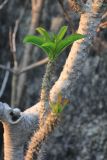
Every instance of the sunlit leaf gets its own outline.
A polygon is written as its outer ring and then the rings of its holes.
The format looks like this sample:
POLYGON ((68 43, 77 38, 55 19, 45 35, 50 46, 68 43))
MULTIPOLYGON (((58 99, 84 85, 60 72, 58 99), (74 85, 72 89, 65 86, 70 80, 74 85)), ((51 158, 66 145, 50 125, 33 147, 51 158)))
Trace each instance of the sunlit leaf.
POLYGON ((61 41, 59 43, 56 50, 56 55, 59 55, 64 49, 77 40, 84 38, 86 36, 79 34, 75 34, 68 36, 68 37, 61 41))
POLYGON ((67 29, 68 27, 67 26, 63 26, 63 28, 62 26, 57 36, 57 40, 59 41, 62 40, 65 35, 66 31, 67 33, 67 29))
POLYGON ((57 34, 56 34, 52 32, 50 33, 51 41, 55 43, 57 38, 57 34))
POLYGON ((46 38, 44 39, 50 41, 50 36, 47 31, 43 28, 42 27, 38 27, 37 29, 36 27, 36 31, 40 33, 40 34, 46 38))
POLYGON ((67 26, 63 26, 60 30, 58 34, 58 35, 55 33, 51 33, 51 35, 49 35, 49 34, 44 28, 40 27, 39 27, 35 30, 39 32, 41 36, 37 36, 29 35, 24 38, 24 44, 25 42, 28 43, 33 44, 37 46, 43 50, 48 56, 50 60, 51 61, 55 61, 59 55, 60 55, 62 51, 72 43, 75 41, 85 37, 84 35, 78 34, 74 34, 69 36, 64 39, 63 39, 67 30, 67 26))
POLYGON ((55 48, 55 44, 52 42, 49 42, 42 44, 42 47, 47 47, 51 49, 49 50, 53 51, 55 48))
POLYGON ((48 54, 50 51, 51 50, 47 47, 42 47, 42 44, 44 44, 44 41, 42 37, 29 35, 25 37, 23 41, 24 43, 28 43, 38 46, 40 48, 48 55, 48 54))
POLYGON ((23 42, 25 43, 29 43, 35 45, 37 45, 38 47, 42 47, 41 46, 44 42, 43 38, 38 36, 28 35, 24 38, 23 42))

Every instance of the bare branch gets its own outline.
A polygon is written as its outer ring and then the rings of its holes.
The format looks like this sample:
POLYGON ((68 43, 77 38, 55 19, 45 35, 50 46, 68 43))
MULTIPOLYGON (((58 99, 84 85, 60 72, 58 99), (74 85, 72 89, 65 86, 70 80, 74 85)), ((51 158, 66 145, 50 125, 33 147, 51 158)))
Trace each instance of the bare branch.
MULTIPOLYGON (((11 50, 13 58, 14 68, 13 66, 14 71, 17 71, 18 67, 17 59, 16 54, 16 36, 19 24, 20 21, 18 20, 20 19, 16 20, 15 25, 13 32, 12 34, 11 32, 11 40, 10 45, 11 43, 10 47, 12 47, 11 50)), ((12 78, 12 82, 11 97, 11 105, 12 107, 16 105, 16 101, 17 87, 17 78, 16 74, 13 74, 12 78)))
POLYGON ((0 10, 4 8, 3 7, 7 4, 8 0, 3 0, 5 1, 1 4, 0 5, 0 10))
POLYGON ((0 69, 6 70, 14 74, 15 74, 14 70, 9 67, 5 66, 0 64, 0 69))
POLYGON ((35 63, 28 66, 24 68, 20 71, 19 72, 18 74, 21 74, 35 68, 45 64, 48 62, 48 58, 45 58, 35 63))
MULTIPOLYGON (((35 30, 35 29, 38 25, 41 14, 42 9, 44 1, 45 0, 32 0, 32 20, 31 24, 29 28, 28 34, 34 34, 35 30)), ((20 68, 24 68, 28 65, 30 58, 30 57, 33 47, 32 45, 26 45, 24 51, 24 55, 20 64, 20 68)), ((26 78, 26 74, 22 74, 24 75, 21 75, 18 81, 17 97, 17 104, 19 104, 20 100, 21 99, 24 86, 26 78)))
POLYGON ((13 70, 14 70, 16 74, 13 74, 12 79, 12 87, 11 102, 11 106, 13 106, 11 107, 16 106, 16 102, 17 92, 17 77, 18 79, 17 75, 18 69, 18 64, 16 54, 16 35, 18 30, 19 24, 21 20, 21 19, 24 14, 25 9, 23 10, 22 10, 18 19, 16 20, 15 25, 13 32, 14 33, 10 33, 10 46, 13 58, 13 61, 14 65, 13 70))
MULTIPOLYGON (((9 75, 9 71, 6 71, 4 79, 0 90, 0 96, 1 98, 4 93, 8 79, 9 75)), ((10 63, 8 61, 7 67, 10 67, 10 63)))
POLYGON ((16 53, 16 35, 18 30, 19 24, 19 19, 17 19, 15 23, 14 32, 13 30, 12 39, 12 51, 14 62, 14 67, 17 66, 17 62, 16 53))
POLYGON ((45 58, 32 64, 24 68, 20 69, 17 68, 17 70, 13 69, 15 68, 10 68, 6 66, 0 64, 0 69, 6 70, 18 76, 23 73, 26 72, 30 71, 30 70, 45 64, 48 62, 48 58, 45 58))

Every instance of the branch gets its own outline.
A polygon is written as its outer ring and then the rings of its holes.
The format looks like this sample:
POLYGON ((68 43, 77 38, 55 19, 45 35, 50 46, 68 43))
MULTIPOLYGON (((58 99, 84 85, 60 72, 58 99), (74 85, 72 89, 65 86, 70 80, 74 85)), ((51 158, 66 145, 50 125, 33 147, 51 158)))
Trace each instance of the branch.
POLYGON ((37 62, 35 62, 35 63, 28 66, 22 69, 20 69, 22 70, 17 73, 20 74, 21 74, 28 71, 40 66, 43 65, 48 62, 48 58, 45 58, 37 62))
MULTIPOLYGON (((42 9, 44 1, 45 0, 34 0, 30 1, 32 2, 32 20, 31 24, 29 28, 28 34, 32 34, 30 35, 34 34, 35 30, 35 29, 38 25, 41 14, 42 9)), ((31 55, 30 57, 33 47, 32 45, 26 45, 24 51, 24 55, 20 64, 20 68, 24 68, 28 65, 31 55)), ((17 104, 21 103, 20 102, 20 100, 22 96, 24 86, 26 79, 26 74, 24 74, 20 76, 18 81, 17 96, 17 104)))
MULTIPOLYGON (((12 54, 13 60, 13 65, 14 65, 13 69, 15 73, 15 74, 12 75, 12 86, 11 84, 12 87, 11 92, 12 90, 11 95, 11 106, 16 106, 16 102, 17 92, 17 80, 18 76, 17 78, 18 65, 16 53, 16 37, 19 26, 19 24, 24 14, 25 10, 25 8, 20 12, 20 15, 18 19, 16 20, 15 25, 13 32, 13 34, 11 30, 10 29, 9 35, 10 49, 12 54)), ((25 6, 26 7, 27 2, 26 0, 25 6)))
MULTIPOLYGON (((13 70, 16 71, 18 67, 17 59, 16 54, 16 35, 18 30, 20 19, 18 19, 17 21, 16 19, 14 30, 12 34, 10 31, 10 46, 13 58, 13 63, 14 65, 13 70)), ((12 89, 11 98, 11 106, 15 106, 16 104, 16 100, 17 86, 17 78, 16 74, 13 74, 12 77, 12 87, 11 91, 12 89)))
POLYGON ((14 74, 15 74, 15 71, 11 68, 4 65, 1 65, 0 63, 0 69, 2 69, 10 72, 14 74))
POLYGON ((8 0, 4 0, 2 4, 0 4, 0 10, 4 8, 3 7, 7 4, 8 0))
POLYGON ((83 68, 84 67, 84 63, 88 57, 88 51, 92 42, 94 37, 96 36, 96 32, 97 28, 100 23, 103 13, 101 9, 102 3, 103 5, 103 0, 102 1, 96 0, 88 0, 86 4, 85 11, 86 12, 81 15, 78 31, 77 32, 81 34, 87 35, 87 37, 83 40, 76 41, 73 45, 67 60, 66 61, 64 68, 58 80, 53 87, 50 94, 51 100, 55 102, 60 92, 63 94, 63 97, 71 98, 72 91, 76 84, 76 83, 80 76, 83 68))
MULTIPOLYGON (((6 86, 8 79, 9 75, 9 71, 6 71, 4 79, 0 90, 0 98, 1 98, 3 94, 6 87, 6 86)), ((10 63, 8 63, 7 66, 8 68, 10 65, 10 63)))
POLYGON ((14 68, 10 68, 6 66, 0 64, 0 69, 6 70, 12 73, 17 75, 18 76, 23 73, 26 72, 27 72, 35 68, 45 64, 48 62, 48 58, 45 58, 32 64, 27 66, 27 67, 20 69, 14 70, 14 68))

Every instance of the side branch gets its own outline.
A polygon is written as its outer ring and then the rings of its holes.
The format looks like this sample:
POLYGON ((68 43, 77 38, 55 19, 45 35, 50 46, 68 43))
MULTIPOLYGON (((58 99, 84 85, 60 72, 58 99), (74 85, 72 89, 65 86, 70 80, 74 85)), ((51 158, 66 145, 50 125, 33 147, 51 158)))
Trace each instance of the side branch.
POLYGON ((2 4, 0 4, 0 10, 4 8, 3 7, 7 4, 8 0, 4 0, 2 4))

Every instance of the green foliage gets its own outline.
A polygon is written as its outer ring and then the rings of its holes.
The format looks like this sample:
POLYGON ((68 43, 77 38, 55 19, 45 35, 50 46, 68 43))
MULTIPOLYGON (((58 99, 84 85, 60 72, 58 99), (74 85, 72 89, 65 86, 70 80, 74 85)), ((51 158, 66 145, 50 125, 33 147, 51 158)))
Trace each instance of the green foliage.
POLYGON ((61 93, 59 93, 57 101, 54 103, 50 102, 50 106, 53 112, 53 113, 58 114, 62 112, 65 107, 69 104, 69 100, 65 98, 62 98, 62 97, 61 93))
POLYGON ((62 51, 72 43, 75 41, 85 37, 84 35, 78 34, 73 34, 64 38, 65 34, 66 34, 67 30, 68 27, 66 26, 62 26, 58 34, 53 33, 51 34, 48 33, 44 28, 40 27, 36 28, 36 31, 41 35, 39 36, 27 35, 24 39, 24 43, 29 43, 37 46, 43 50, 47 55, 50 61, 55 61, 59 55, 60 55, 62 51))

